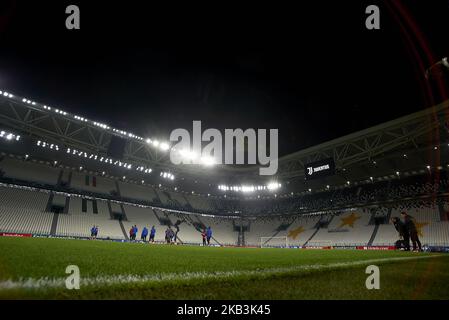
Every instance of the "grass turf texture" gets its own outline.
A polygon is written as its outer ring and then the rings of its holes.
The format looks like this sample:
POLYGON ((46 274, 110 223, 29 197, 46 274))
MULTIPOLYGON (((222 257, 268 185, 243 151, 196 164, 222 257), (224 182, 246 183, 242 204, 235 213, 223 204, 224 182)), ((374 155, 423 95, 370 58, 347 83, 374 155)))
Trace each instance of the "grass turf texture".
POLYGON ((449 299, 449 254, 433 258, 402 260, 389 260, 396 257, 426 257, 430 254, 383 251, 267 249, 174 246, 108 242, 35 238, 0 238, 0 298, 6 299, 29 298, 58 299, 445 299, 449 299), (18 282, 30 278, 66 279, 65 268, 69 265, 79 266, 82 279, 96 279, 100 276, 110 280, 120 276, 134 275, 142 277, 156 275, 172 275, 172 278, 151 279, 128 283, 103 283, 81 286, 81 290, 68 290, 64 287, 15 288, 11 290, 1 286, 8 280, 18 282), (367 290, 365 286, 366 274, 365 269, 370 263, 380 266, 380 290, 367 290), (378 262, 353 264, 357 261, 367 261, 373 259, 386 259, 378 262), (326 266, 339 263, 344 265, 326 268, 326 266), (221 277, 214 276, 215 272, 224 272, 221 277), (307 266, 322 266, 315 269, 307 266))

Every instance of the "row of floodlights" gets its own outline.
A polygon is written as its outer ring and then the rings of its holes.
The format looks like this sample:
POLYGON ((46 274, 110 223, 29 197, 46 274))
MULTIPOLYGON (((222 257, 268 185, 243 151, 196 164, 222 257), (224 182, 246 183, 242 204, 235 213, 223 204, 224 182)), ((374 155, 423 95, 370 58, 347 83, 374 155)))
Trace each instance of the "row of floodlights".
POLYGON ((165 179, 174 180, 175 178, 173 174, 168 172, 162 172, 161 171, 160 176, 165 179))
POLYGON ((47 148, 53 150, 59 151, 59 146, 57 144, 49 143, 44 141, 38 140, 36 144, 38 146, 43 148, 47 148))
MULTIPOLYGON (((98 122, 91 121, 92 124, 100 128, 107 130, 111 130, 115 133, 131 138, 141 141, 144 141, 148 144, 162 151, 169 151, 170 147, 169 143, 151 139, 145 139, 139 136, 132 133, 127 132, 123 130, 112 128, 106 124, 98 122)), ((48 111, 52 111, 67 117, 68 113, 67 112, 59 109, 56 109, 46 105, 42 105, 43 109, 48 111)), ((184 150, 180 150, 179 153, 187 159, 192 159, 196 157, 192 152, 184 150)), ((201 158, 201 163, 205 165, 211 165, 215 164, 214 160, 210 157, 201 158)), ((78 115, 73 115, 73 119, 86 123, 90 121, 88 119, 78 115)), ((22 98, 22 102, 23 102, 34 106, 38 104, 36 102, 26 98, 22 98)), ((11 98, 15 96, 5 91, 0 91, 0 95, 11 98)))
POLYGON ((3 131, 1 131, 0 134, 0 138, 10 141, 19 141, 21 137, 20 135, 15 135, 9 132, 3 131))
POLYGON ((2 95, 9 98, 13 98, 15 96, 13 95, 12 94, 5 91, 0 90, 0 95, 2 95))
MULTIPOLYGON (((144 141, 145 139, 137 135, 118 129, 112 128, 106 124, 98 122, 91 121, 93 125, 101 128, 107 130, 112 130, 114 132, 125 136, 131 138, 141 141, 144 141)), ((59 109, 56 109, 46 105, 41 105, 44 110, 50 111, 54 111, 55 113, 67 116, 68 114, 67 112, 59 109)), ((35 106, 37 105, 37 103, 27 98, 23 98, 21 102, 35 106)), ((73 115, 73 119, 83 122, 89 122, 89 120, 81 116, 73 115)), ((7 97, 12 98, 15 96, 8 92, 0 90, 0 95, 7 97)), ((168 150, 168 144, 161 143, 161 150, 168 150)), ((150 140, 151 139, 147 139, 147 141, 150 140)))
MULTIPOLYGON (((71 148, 67 148, 66 153, 80 157, 84 157, 84 158, 101 162, 128 169, 129 170, 133 168, 132 164, 111 159, 112 158, 105 157, 90 153, 90 154, 86 152, 71 148)), ((49 149, 59 151, 59 147, 58 145, 39 140, 36 144, 38 146, 49 149)), ((142 166, 138 166, 136 169, 137 171, 145 173, 151 173, 153 169, 142 166)))
MULTIPOLYGON (((42 105, 43 109, 50 111, 52 111, 52 109, 55 113, 60 114, 66 116, 67 116, 68 113, 65 111, 55 108, 54 109, 51 107, 46 105, 42 105)), ((33 101, 26 98, 23 98, 22 101, 23 102, 27 104, 29 104, 35 106, 36 104, 37 103, 33 101)))
POLYGON ((219 190, 224 191, 232 191, 237 192, 248 193, 258 191, 268 190, 271 191, 279 189, 281 186, 281 184, 277 182, 272 182, 265 185, 260 185, 256 186, 252 185, 243 185, 235 186, 219 185, 218 188, 219 190))
POLYGON ((135 169, 138 171, 146 173, 151 173, 152 171, 152 169, 151 168, 147 168, 143 166, 139 166, 135 169))

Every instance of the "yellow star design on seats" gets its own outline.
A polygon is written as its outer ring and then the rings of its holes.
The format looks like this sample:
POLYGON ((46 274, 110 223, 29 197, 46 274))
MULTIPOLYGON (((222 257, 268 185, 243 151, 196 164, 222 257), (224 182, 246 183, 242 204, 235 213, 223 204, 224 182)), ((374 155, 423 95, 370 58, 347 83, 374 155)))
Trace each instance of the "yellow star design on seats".
POLYGON ((341 219, 342 222, 341 223, 339 227, 340 228, 346 225, 351 226, 349 227, 354 228, 354 225, 355 221, 361 218, 361 216, 357 216, 354 212, 349 215, 349 216, 342 218, 341 219))
POLYGON ((415 220, 415 224, 417 231, 418 235, 421 237, 423 237, 422 228, 430 223, 426 222, 416 222, 415 220))
POLYGON ((304 232, 306 230, 301 226, 300 226, 297 228, 289 231, 288 236, 289 238, 296 239, 300 233, 304 232))

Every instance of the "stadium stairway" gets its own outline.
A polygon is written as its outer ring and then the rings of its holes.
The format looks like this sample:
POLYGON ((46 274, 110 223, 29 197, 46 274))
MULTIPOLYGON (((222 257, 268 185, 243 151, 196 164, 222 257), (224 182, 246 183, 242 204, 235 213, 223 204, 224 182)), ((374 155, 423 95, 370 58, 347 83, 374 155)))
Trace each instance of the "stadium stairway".
POLYGON ((120 206, 122 215, 122 219, 126 221, 128 220, 125 209, 123 204, 121 202, 120 206))
POLYGON ((54 195, 55 194, 51 193, 50 194, 47 201, 46 208, 46 212, 51 212, 52 205, 53 201, 54 195))
MULTIPOLYGON (((368 246, 372 246, 373 243, 375 239, 380 226, 380 224, 375 224, 375 226, 373 230, 373 232, 367 244, 368 246)), ((389 208, 388 211, 386 218, 386 221, 389 221, 391 216, 392 210, 392 208, 389 208)), ((374 222, 375 213, 372 213, 372 216, 370 220, 370 225, 372 220, 374 222)))
POLYGON ((54 212, 53 217, 50 230, 50 234, 51 236, 55 236, 56 234, 57 227, 59 216, 59 214, 54 212))
MULTIPOLYGON (((124 208, 123 204, 120 204, 121 211, 122 215, 122 217, 123 218, 119 219, 119 224, 123 234, 126 240, 129 240, 128 234, 124 226, 122 221, 125 220, 125 221, 129 220, 127 218, 126 212, 124 208)), ((116 184, 118 192, 120 192, 118 188, 118 184, 116 181, 116 184)))
POLYGON ((314 237, 318 232, 320 230, 320 226, 318 225, 316 229, 310 237, 304 242, 303 246, 306 246, 314 237))
POLYGON ((236 224, 235 220, 232 221, 233 230, 238 232, 237 245, 240 246, 244 246, 246 245, 245 238, 244 229, 242 225, 241 224, 239 225, 236 224))
MULTIPOLYGON (((55 236, 56 234, 57 226, 59 215, 58 213, 53 213, 53 216, 51 224, 50 233, 51 236, 55 236)), ((51 193, 50 194, 48 198, 45 211, 51 213, 52 211, 52 210, 54 195, 55 194, 51 193)))
POLYGON ((375 226, 373 230, 373 232, 369 240, 367 245, 370 246, 371 246, 374 241, 374 240, 376 236, 380 225, 379 224, 375 224, 375 226))
MULTIPOLYGON (((306 246, 315 236, 319 231, 321 228, 321 218, 320 221, 318 221, 316 225, 316 229, 311 236, 307 239, 303 245, 304 246, 306 246)), ((330 225, 335 216, 336 215, 331 215, 331 216, 326 222, 326 228, 330 225)))
POLYGON ((123 224, 122 220, 120 220, 118 221, 122 232, 126 240, 129 240, 129 237, 123 224))

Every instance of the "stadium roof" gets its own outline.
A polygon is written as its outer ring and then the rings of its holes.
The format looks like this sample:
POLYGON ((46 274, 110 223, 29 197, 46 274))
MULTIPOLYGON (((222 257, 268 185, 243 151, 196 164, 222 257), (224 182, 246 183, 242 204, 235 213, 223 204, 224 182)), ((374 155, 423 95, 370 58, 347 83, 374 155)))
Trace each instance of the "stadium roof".
MULTIPOLYGON (((398 172, 421 170, 428 166, 435 167, 449 163, 445 150, 448 146, 449 138, 447 121, 449 100, 435 107, 418 112, 299 151, 279 159, 279 169, 275 178, 283 183, 292 184, 285 191, 323 187, 325 185, 336 185, 351 181, 367 179, 371 176, 393 175, 398 172), (337 175, 316 181, 304 181, 304 167, 307 163, 326 158, 334 158, 337 175), (439 157, 428 153, 433 150, 439 157)), ((121 130, 112 128, 95 119, 88 120, 78 115, 72 115, 60 109, 56 109, 9 93, 0 95, 0 123, 3 128, 18 130, 20 134, 99 156, 107 157, 110 145, 116 143, 115 136, 126 140, 123 156, 120 160, 124 163, 132 163, 135 167, 150 168, 156 172, 170 172, 188 181, 195 181, 197 188, 203 183, 208 189, 212 185, 220 185, 224 183, 269 183, 270 177, 258 176, 258 166, 248 167, 229 166, 223 165, 206 168, 196 165, 174 165, 170 163, 168 153, 143 138, 121 130)))

